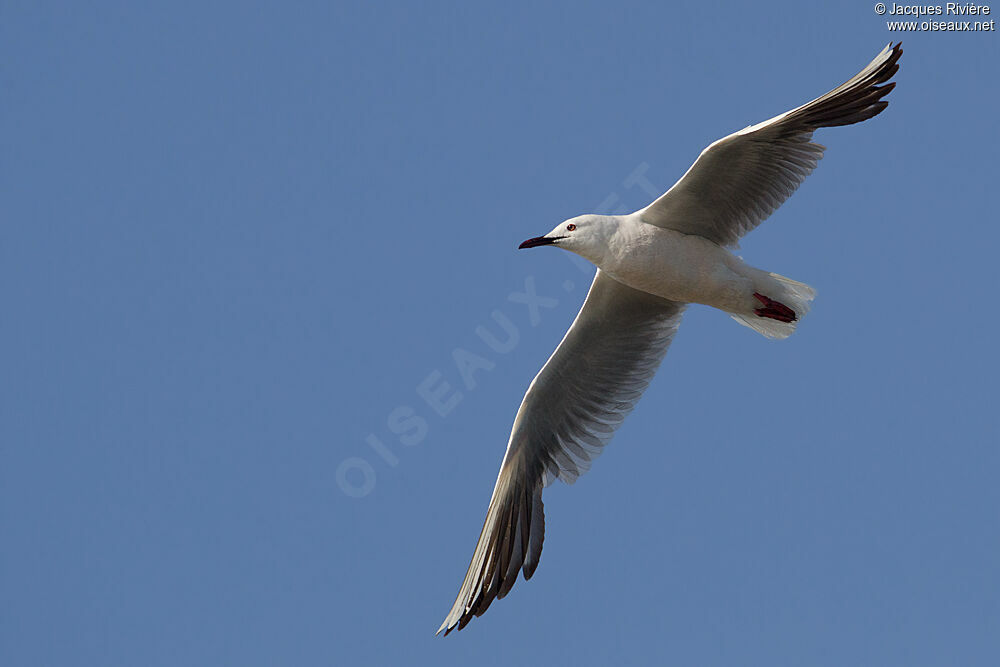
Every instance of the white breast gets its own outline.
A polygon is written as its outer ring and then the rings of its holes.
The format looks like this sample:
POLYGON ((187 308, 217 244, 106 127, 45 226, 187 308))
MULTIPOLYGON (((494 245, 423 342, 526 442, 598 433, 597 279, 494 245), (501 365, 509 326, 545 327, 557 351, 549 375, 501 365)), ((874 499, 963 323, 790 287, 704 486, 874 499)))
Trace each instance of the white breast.
POLYGON ((610 240, 608 253, 599 267, 616 279, 630 286, 674 301, 700 303, 731 311, 741 306, 749 288, 752 293, 750 281, 739 273, 741 261, 726 250, 703 237, 685 234, 626 219, 610 240))

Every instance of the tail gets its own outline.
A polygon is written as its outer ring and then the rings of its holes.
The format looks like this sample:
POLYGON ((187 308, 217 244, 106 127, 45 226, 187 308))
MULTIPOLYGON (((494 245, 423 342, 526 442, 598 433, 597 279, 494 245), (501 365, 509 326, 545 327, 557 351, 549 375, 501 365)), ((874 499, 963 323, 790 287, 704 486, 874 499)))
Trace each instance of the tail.
POLYGON ((771 339, 785 339, 794 332, 797 324, 808 312, 816 293, 814 289, 805 284, 774 273, 761 272, 762 278, 757 284, 755 308, 751 312, 731 315, 735 320, 771 339))

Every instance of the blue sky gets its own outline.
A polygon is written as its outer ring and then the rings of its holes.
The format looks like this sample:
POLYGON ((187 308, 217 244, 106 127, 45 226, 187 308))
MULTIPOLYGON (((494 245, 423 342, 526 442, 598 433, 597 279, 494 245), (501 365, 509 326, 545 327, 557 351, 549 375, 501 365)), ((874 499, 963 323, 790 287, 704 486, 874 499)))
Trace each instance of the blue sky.
POLYGON ((386 664, 987 665, 1000 652, 1000 463, 996 357, 998 34, 890 32, 868 2, 822 8, 797 2, 588 4, 244 3, 4 3, 0 18, 2 169, 0 453, 0 659, 8 665, 375 665, 386 664), (792 199, 742 244, 748 262, 812 284, 819 291, 813 310, 791 339, 774 344, 703 306, 690 309, 656 380, 593 470, 573 485, 546 490, 547 539, 538 572, 461 633, 433 637, 465 574, 520 397, 575 315, 591 275, 557 250, 515 251, 517 243, 581 212, 639 208, 674 181, 711 140, 816 97, 855 73, 889 41, 902 38, 905 51, 888 111, 863 125, 820 131, 827 157, 792 199), (475 330, 502 331, 495 317, 516 330, 516 341, 497 352, 475 330), (442 416, 419 395, 424 383, 452 402, 442 416), (549 301, 534 314, 517 297, 527 285, 549 301), (463 380, 454 355, 484 366, 463 380))

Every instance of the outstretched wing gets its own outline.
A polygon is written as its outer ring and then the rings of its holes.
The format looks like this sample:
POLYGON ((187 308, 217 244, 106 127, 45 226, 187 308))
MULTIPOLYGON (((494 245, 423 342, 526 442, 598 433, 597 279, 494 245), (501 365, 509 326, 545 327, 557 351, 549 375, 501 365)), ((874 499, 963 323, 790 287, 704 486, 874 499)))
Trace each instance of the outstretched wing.
POLYGON ((788 198, 817 166, 825 147, 811 142, 812 134, 817 128, 852 124, 871 118, 885 109, 888 103, 882 100, 896 84, 882 85, 895 74, 902 51, 898 45, 889 45, 861 72, 834 90, 802 106, 732 134, 709 145, 679 181, 667 192, 637 214, 647 223, 689 234, 700 235, 725 246, 734 246, 741 237, 761 223, 788 198))
POLYGON ((483 614, 494 599, 506 596, 521 569, 528 580, 538 565, 544 534, 542 489, 557 477, 571 483, 586 470, 639 399, 655 373, 679 325, 685 304, 670 301, 627 287, 598 271, 584 304, 561 343, 532 382, 517 413, 484 524, 468 570, 455 603, 437 633, 463 627, 474 617, 483 614))

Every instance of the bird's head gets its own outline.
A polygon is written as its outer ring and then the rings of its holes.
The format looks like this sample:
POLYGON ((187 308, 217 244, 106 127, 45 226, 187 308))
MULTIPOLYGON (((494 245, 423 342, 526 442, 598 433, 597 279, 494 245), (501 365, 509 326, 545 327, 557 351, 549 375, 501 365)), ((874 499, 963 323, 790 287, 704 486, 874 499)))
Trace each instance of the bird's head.
POLYGON ((617 221, 613 216, 583 215, 566 220, 558 225, 546 235, 529 239, 519 245, 519 249, 550 245, 557 246, 573 252, 590 260, 596 264, 606 251, 609 239, 617 227, 617 221))

